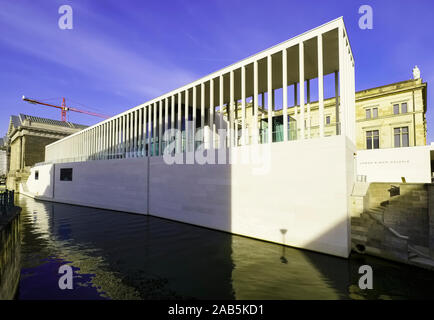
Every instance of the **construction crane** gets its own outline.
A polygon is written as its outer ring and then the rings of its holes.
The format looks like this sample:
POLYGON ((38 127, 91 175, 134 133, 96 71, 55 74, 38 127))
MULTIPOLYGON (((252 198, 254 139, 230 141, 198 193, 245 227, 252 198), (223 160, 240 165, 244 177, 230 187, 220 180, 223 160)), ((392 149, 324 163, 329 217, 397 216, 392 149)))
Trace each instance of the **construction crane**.
POLYGON ((56 108, 61 109, 61 121, 66 122, 67 114, 68 111, 72 111, 85 114, 94 116, 107 119, 109 116, 79 109, 71 107, 67 107, 65 102, 65 98, 62 98, 62 102, 61 106, 54 105, 43 102, 33 99, 28 98, 24 96, 22 96, 22 100, 28 102, 32 104, 37 104, 56 108))

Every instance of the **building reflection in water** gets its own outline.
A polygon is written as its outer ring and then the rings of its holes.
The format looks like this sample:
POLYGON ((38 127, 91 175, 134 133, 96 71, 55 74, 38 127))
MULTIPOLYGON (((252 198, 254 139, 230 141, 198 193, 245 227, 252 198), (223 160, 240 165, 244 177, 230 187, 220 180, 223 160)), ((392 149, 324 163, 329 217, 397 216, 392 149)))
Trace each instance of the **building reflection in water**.
POLYGON ((20 225, 18 215, 12 222, 0 231, 0 300, 9 300, 14 299, 18 287, 20 276, 20 225))
POLYGON ((418 269, 417 275, 407 276, 415 271, 405 266, 363 256, 354 256, 349 260, 264 242, 158 218, 56 203, 41 202, 21 196, 16 200, 23 209, 21 216, 22 266, 18 298, 23 299, 207 299, 359 299, 433 297, 426 289, 434 287, 434 273, 418 269), (368 292, 358 289, 358 267, 363 264, 370 264, 374 271, 374 289, 368 292), (66 262, 74 268, 74 290, 59 290, 57 269, 66 262))

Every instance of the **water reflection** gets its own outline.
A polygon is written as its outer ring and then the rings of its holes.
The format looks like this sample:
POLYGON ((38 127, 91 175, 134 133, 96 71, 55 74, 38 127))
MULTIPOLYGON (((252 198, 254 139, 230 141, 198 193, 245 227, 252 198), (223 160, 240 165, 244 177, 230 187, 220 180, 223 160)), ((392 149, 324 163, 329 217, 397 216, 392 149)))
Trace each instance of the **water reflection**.
POLYGON ((19 226, 18 216, 8 225, 0 231, 0 300, 10 300, 14 298, 18 286, 20 275, 20 249, 19 226))
POLYGON ((427 271, 364 256, 356 256, 348 260, 282 246, 152 217, 54 203, 40 202, 21 196, 16 200, 23 209, 21 216, 22 266, 18 298, 23 299, 185 299, 193 298, 202 299, 372 299, 433 298, 433 294, 429 292, 434 286, 434 273, 427 271), (358 267, 363 264, 372 265, 374 272, 374 290, 364 291, 358 289, 358 267), (58 286, 59 275, 56 271, 66 262, 74 268, 74 290, 60 290, 58 286))

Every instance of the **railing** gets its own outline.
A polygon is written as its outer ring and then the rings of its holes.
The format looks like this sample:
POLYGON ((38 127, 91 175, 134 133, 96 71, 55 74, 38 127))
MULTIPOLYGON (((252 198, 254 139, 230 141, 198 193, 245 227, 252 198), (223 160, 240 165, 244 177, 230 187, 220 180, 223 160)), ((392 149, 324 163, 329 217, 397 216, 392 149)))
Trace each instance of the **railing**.
POLYGON ((8 210, 14 206, 14 190, 7 190, 6 188, 6 190, 0 193, 0 211, 3 213, 1 214, 6 214, 8 210))

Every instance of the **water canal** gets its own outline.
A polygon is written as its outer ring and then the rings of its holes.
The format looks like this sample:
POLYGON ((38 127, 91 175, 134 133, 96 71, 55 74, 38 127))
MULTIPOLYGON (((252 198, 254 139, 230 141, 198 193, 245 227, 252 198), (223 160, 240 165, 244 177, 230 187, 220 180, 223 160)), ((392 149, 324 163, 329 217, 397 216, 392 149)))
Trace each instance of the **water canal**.
MULTIPOLYGON (((24 196, 17 196, 16 204, 23 208, 18 224, 11 229, 7 252, 3 248, 0 270, 9 270, 8 277, 19 276, 18 291, 8 293, 18 299, 255 299, 395 299, 434 298, 434 272, 371 257, 354 254, 348 260, 292 248, 148 216, 135 215, 119 212, 54 203, 37 201, 24 196), (374 270, 373 290, 361 290, 358 286, 358 268, 366 263, 374 270), (73 290, 61 290, 57 284, 60 278, 59 267, 65 264, 71 265, 74 271, 73 290), (20 267, 16 266, 19 257, 20 267)), ((1 273, 0 293, 14 288, 1 273)))

